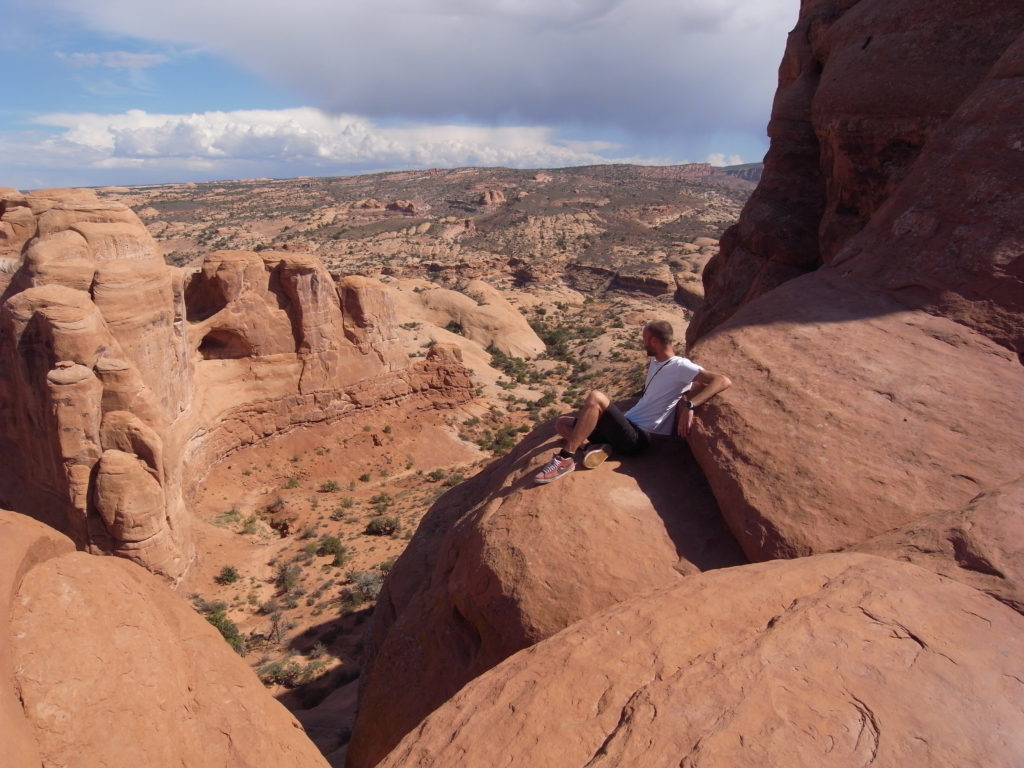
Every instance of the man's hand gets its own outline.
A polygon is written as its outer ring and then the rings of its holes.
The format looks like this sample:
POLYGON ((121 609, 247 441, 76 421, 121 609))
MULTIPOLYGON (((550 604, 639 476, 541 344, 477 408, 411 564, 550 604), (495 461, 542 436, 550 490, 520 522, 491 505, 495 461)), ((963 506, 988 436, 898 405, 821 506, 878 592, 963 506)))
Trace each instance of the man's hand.
POLYGON ((681 438, 686 438, 692 426, 694 418, 694 411, 687 408, 680 408, 677 420, 677 435, 681 438))

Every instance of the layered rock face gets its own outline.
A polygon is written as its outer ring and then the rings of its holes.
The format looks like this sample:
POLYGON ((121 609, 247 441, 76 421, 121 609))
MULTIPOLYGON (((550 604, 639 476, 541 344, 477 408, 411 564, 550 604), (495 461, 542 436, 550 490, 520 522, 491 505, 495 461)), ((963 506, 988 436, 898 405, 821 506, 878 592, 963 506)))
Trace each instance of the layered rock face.
POLYGON ((1024 759, 1024 744, 1019 735, 1024 712, 1018 661, 1024 649, 1024 617, 979 592, 909 565, 861 555, 840 554, 748 566, 698 575, 599 613, 515 656, 465 687, 402 741, 380 765, 396 768, 460 765, 469 768, 498 765, 580 767, 643 765, 660 768, 756 765, 848 768, 855 765, 908 766, 1019 765, 1024 759))
POLYGON ((440 499, 425 518, 390 575, 375 610, 367 651, 371 671, 361 694, 359 717, 348 753, 349 767, 375 765, 402 736, 469 681, 511 655, 607 607, 660 586, 679 582, 685 575, 744 562, 743 555, 722 522, 707 486, 682 443, 667 443, 643 458, 607 461, 597 472, 577 472, 548 487, 535 486, 531 477, 555 446, 551 424, 533 434, 511 453, 440 499))
POLYGON ((8 192, 0 206, 3 255, 9 265, 0 310, 0 454, 9 465, 0 482, 0 503, 24 511, 69 534, 83 549, 125 556, 173 580, 182 576, 193 559, 185 502, 210 465, 234 449, 300 423, 337 419, 359 408, 406 402, 426 407, 470 398, 473 389, 457 358, 441 350, 415 367, 397 350, 395 309, 381 284, 353 276, 336 283, 315 258, 294 253, 215 252, 193 274, 164 264, 143 224, 123 205, 100 202, 88 191, 55 190, 23 196, 8 192))
POLYGON ((789 37, 769 127, 771 143, 761 181, 745 207, 740 221, 723 236, 721 250, 704 273, 707 301, 687 331, 691 343, 731 316, 739 307, 788 280, 833 262, 879 211, 885 240, 902 258, 877 252, 879 259, 902 276, 891 287, 907 289, 904 297, 918 306, 949 301, 959 278, 967 278, 963 299, 986 290, 971 278, 971 264, 1014 272, 1005 252, 1010 242, 991 252, 981 240, 998 239, 1017 228, 1012 216, 1021 162, 1020 145, 1019 53, 1010 51, 1024 27, 1024 7, 1006 0, 942 1, 820 0, 803 4, 798 24, 789 37), (899 189, 922 206, 912 212, 887 203, 899 189), (913 254, 907 236, 932 241, 926 253, 913 254), (978 214, 999 219, 1009 230, 975 222, 978 214), (932 286, 915 268, 925 265, 941 284, 932 286), (894 232, 890 224, 902 214, 904 218, 894 232), (918 177, 909 186, 902 183, 911 175, 918 177))
POLYGON ((267 693, 252 671, 225 643, 217 631, 162 582, 133 563, 76 552, 72 542, 49 527, 15 513, 0 510, 0 669, 5 684, 0 692, 0 734, 7 766, 187 765, 192 766, 327 766, 294 718, 267 693))

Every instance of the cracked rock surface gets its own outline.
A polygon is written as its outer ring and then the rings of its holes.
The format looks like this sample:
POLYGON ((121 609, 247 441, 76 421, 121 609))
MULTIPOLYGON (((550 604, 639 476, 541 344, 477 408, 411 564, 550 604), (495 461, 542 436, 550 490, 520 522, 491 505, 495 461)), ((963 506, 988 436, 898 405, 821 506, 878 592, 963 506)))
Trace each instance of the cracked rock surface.
POLYGON ((750 565, 699 574, 601 612, 516 655, 466 686, 405 738, 380 766, 515 766, 688 768, 747 765, 827 767, 876 766, 936 766, 1019 765, 1024 761, 1024 683, 1019 662, 1024 652, 1024 618, 994 598, 911 565, 860 554, 836 554, 750 565))

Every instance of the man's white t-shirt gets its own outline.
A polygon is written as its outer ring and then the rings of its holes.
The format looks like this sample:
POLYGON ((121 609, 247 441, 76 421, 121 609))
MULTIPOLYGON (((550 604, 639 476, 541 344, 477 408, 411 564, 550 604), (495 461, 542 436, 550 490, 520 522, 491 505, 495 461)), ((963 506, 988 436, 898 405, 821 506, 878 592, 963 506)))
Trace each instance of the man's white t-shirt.
POLYGON ((644 394, 638 402, 623 415, 639 428, 649 433, 666 435, 673 434, 675 427, 675 408, 682 394, 691 388, 693 380, 700 372, 702 368, 686 358, 674 356, 660 363, 651 357, 646 380, 644 394))

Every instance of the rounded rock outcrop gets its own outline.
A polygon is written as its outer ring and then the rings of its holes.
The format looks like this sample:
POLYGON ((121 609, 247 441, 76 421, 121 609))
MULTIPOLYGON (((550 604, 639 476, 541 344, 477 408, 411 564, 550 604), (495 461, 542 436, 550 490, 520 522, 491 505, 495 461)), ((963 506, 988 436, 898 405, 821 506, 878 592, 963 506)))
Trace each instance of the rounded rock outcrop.
POLYGON ((847 768, 854 765, 914 765, 953 768, 971 764, 1017 765, 1024 761, 1024 705, 1017 661, 1024 652, 1024 618, 986 595, 908 564, 862 555, 841 554, 745 566, 696 575, 603 611, 518 654, 466 686, 430 716, 379 763, 382 768, 507 766, 713 768, 745 764, 818 768, 847 768))

